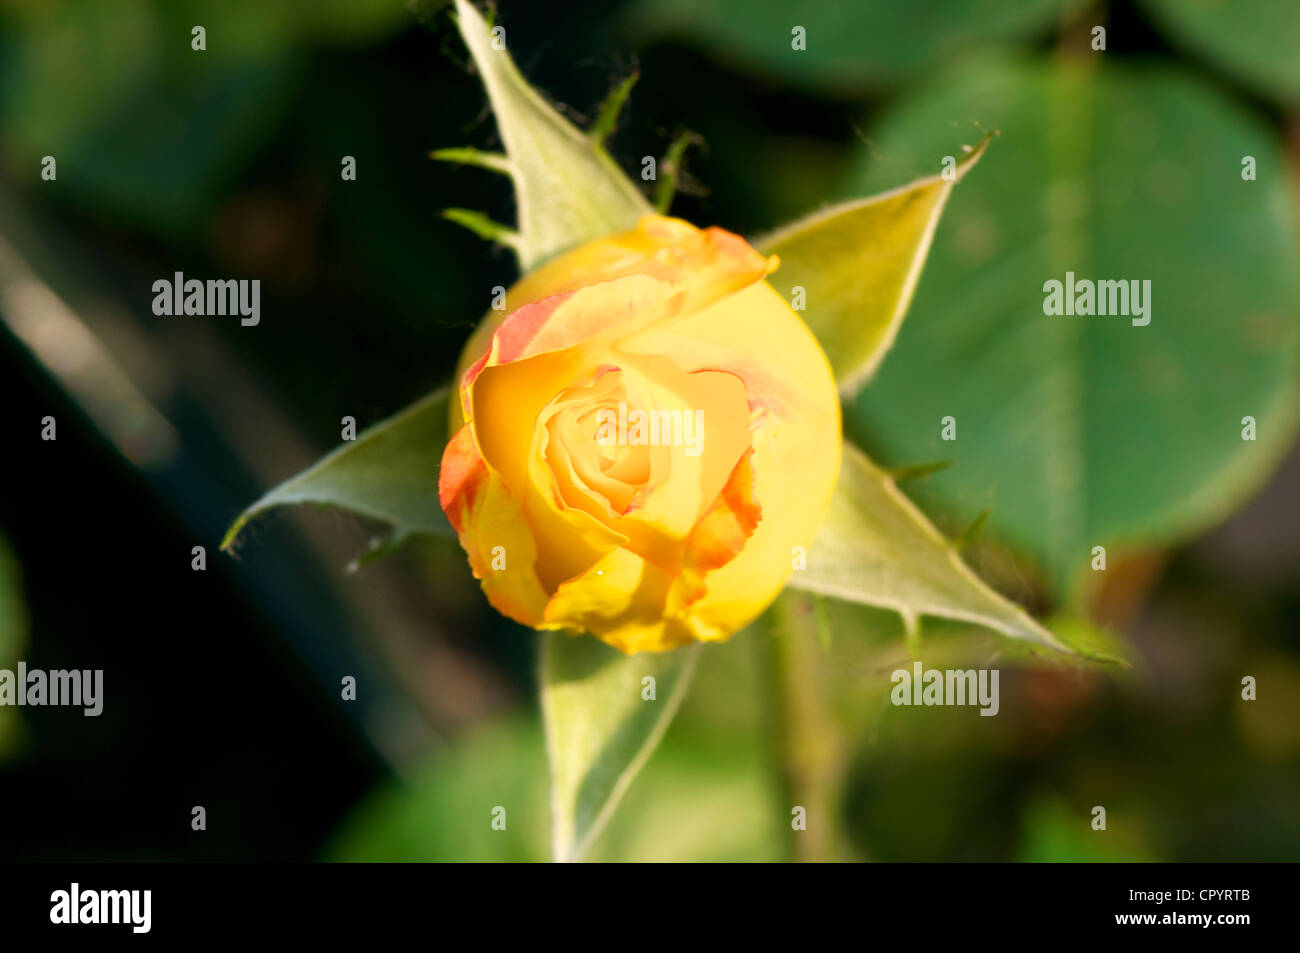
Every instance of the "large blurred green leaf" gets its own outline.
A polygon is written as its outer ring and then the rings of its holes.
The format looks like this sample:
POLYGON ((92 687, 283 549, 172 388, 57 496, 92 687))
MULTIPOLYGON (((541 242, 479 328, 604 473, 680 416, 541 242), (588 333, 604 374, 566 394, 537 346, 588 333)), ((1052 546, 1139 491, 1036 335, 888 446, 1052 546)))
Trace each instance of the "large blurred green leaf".
POLYGON ((1155 21, 1177 42, 1236 76, 1267 98, 1292 103, 1300 102, 1300 5, 1292 0, 1142 0, 1155 21))
POLYGON ((633 227, 640 216, 652 212, 646 200, 606 153, 598 137, 584 135, 552 108, 519 72, 508 51, 508 39, 504 33, 494 37, 488 24, 467 0, 456 0, 458 27, 481 74, 508 157, 475 154, 470 150, 448 149, 434 155, 452 161, 470 162, 509 174, 514 183, 518 213, 517 235, 501 237, 516 250, 522 270, 529 271, 548 258, 586 241, 633 227))
POLYGON ((910 303, 943 208, 954 185, 977 162, 988 144, 987 136, 945 174, 932 175, 886 193, 833 206, 792 223, 755 243, 761 252, 779 255, 781 265, 770 282, 789 297, 797 287, 804 289, 807 309, 804 316, 829 358, 843 393, 854 394, 869 378, 892 345, 910 303))
POLYGON ((1072 650, 1031 618, 1027 613, 986 586, 962 561, 954 544, 942 536, 901 492, 890 477, 853 446, 846 444, 839 481, 823 525, 809 550, 806 569, 793 574, 790 586, 863 604, 897 611, 911 630, 921 616, 929 615, 972 622, 1066 653, 1072 650))
POLYGON ((628 28, 638 36, 664 34, 681 37, 761 75, 767 81, 785 81, 845 93, 911 75, 944 62, 963 49, 1044 33, 1082 5, 1081 0, 913 0, 906 2, 845 2, 841 0, 806 0, 794 6, 782 0, 639 0, 633 7, 628 28), (792 30, 798 25, 806 30, 806 50, 792 49, 792 30))
POLYGON ((927 501, 964 515, 991 507, 990 532, 1040 560, 1063 592, 1089 570, 1092 546, 1152 545, 1185 536, 1225 516, 1264 480, 1296 434, 1299 335, 1294 194, 1279 145, 1250 114, 1193 79, 1171 70, 1004 61, 970 66, 945 75, 889 115, 873 138, 880 161, 866 155, 843 191, 851 195, 932 164, 962 140, 951 124, 973 122, 1001 131, 996 159, 954 193, 911 312, 886 363, 846 416, 849 428, 881 459, 897 462, 954 458, 957 465, 928 479, 927 501), (1151 324, 1139 328, 1123 317, 1045 316, 1043 284, 1069 271, 1081 278, 1151 280, 1151 324), (1241 179, 1243 154, 1258 160, 1258 181, 1241 179), (956 441, 941 440, 942 417, 956 417, 956 441), (1242 441, 1244 416, 1258 420, 1258 440, 1242 441))
POLYGON ((222 548, 229 548, 250 519, 276 506, 307 503, 342 508, 392 525, 389 545, 396 545, 412 534, 452 535, 441 508, 438 493, 438 472, 447 438, 447 393, 445 389, 433 393, 394 416, 364 431, 353 441, 346 442, 306 470, 274 488, 240 514, 222 541, 222 548))
POLYGON ((682 700, 697 661, 699 646, 627 656, 590 636, 573 637, 559 633, 544 634, 540 669, 541 695, 551 775, 552 831, 554 859, 564 861, 582 859, 609 819, 624 793, 662 738, 682 700), (653 679, 654 699, 647 699, 646 678, 653 679))

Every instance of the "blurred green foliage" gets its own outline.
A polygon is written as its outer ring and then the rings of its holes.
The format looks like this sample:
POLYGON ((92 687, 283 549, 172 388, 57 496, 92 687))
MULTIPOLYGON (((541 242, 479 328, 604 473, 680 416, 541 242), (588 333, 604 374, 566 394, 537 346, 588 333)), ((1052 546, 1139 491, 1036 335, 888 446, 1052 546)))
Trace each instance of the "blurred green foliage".
MULTIPOLYGON (((937 623, 927 631, 925 666, 996 665, 1002 669, 1000 716, 985 719, 973 708, 892 708, 888 672, 909 665, 896 615, 890 613, 831 602, 832 647, 818 655, 819 689, 850 740, 838 828, 840 859, 1102 861, 1285 859, 1294 855, 1295 839, 1277 833, 1300 829, 1300 803, 1290 796, 1300 728, 1294 709, 1300 673, 1292 659, 1286 681, 1273 680, 1257 707, 1240 706, 1229 667, 1232 645, 1221 646, 1218 693, 1167 684, 1175 699, 1154 700, 1140 682, 1068 666, 1026 665, 998 636, 966 626, 937 623), (1255 736, 1267 725, 1286 737, 1261 764, 1255 736), (1107 829, 1092 830, 1093 806, 1107 808, 1107 829), (1256 728, 1235 724, 1234 711, 1247 711, 1256 728)), ((696 683, 658 751, 635 782, 591 856, 592 860, 752 861, 789 857, 789 809, 777 783, 770 745, 773 697, 762 657, 773 634, 761 626, 723 645, 705 646, 696 683)), ((474 728, 420 766, 409 779, 396 780, 364 801, 341 829, 325 856, 340 860, 549 860, 546 762, 539 723, 533 716, 511 716, 474 728), (492 829, 492 808, 506 807, 507 830, 492 829)), ((1182 646, 1195 657, 1207 646, 1182 646)), ((831 822, 813 815, 809 825, 831 822)))
POLYGON ((1261 95, 1286 104, 1300 101, 1300 6, 1288 0, 1142 0, 1143 6, 1175 44, 1186 48, 1239 79, 1261 95))
POLYGON ((61 1, 21 5, 5 14, 5 41, 0 41, 0 106, 10 172, 31 179, 41 156, 55 153, 68 186, 82 203, 106 216, 124 216, 175 237, 196 230, 212 210, 236 165, 260 146, 290 105, 292 91, 307 67, 299 49, 308 42, 373 40, 400 25, 405 5, 399 0, 331 0, 323 3, 198 0, 61 1), (193 50, 190 31, 198 24, 206 31, 204 51, 193 50))
MULTIPOLYGON (((27 643, 28 631, 28 616, 23 594, 20 565, 4 536, 0 534, 0 668, 13 670, 27 643)), ((19 709, 8 706, 0 706, 0 762, 15 749, 19 735, 19 709)))
MULTIPOLYGON (((759 678, 751 644, 737 640, 704 652, 696 684, 664 741, 632 787, 587 860, 757 861, 781 858, 782 817, 761 726, 759 678)), ((512 716, 479 726, 430 758, 408 781, 398 781, 368 799, 342 829, 326 855, 339 860, 464 860, 547 861, 551 859, 550 813, 546 754, 540 724, 534 716, 512 716), (492 809, 505 807, 506 829, 492 829, 492 809)))
MULTIPOLYGON (((830 601, 822 604, 824 645, 813 652, 817 694, 838 727, 840 856, 873 859, 1141 860, 1294 859, 1300 851, 1300 575, 1269 549, 1249 550, 1271 573, 1230 572, 1236 554, 1222 537, 1185 543, 1245 503, 1295 437, 1297 322, 1295 201, 1281 111, 1297 101, 1297 5, 1169 0, 807 3, 799 12, 809 50, 791 51, 792 14, 773 2, 639 0, 602 7, 503 3, 499 15, 523 72, 576 115, 589 111, 636 62, 642 75, 611 148, 630 171, 685 125, 701 135, 675 213, 755 234, 828 202, 904 184, 994 128, 1002 134, 952 199, 897 345, 848 417, 849 429, 888 466, 954 458, 955 467, 904 487, 953 534, 987 506, 993 512, 972 564, 1017 600, 1051 611, 1075 590, 1094 543, 1154 551, 1161 575, 1145 580, 1114 558, 1105 581, 1127 590, 1128 611, 1104 612, 1074 599, 1075 624, 1103 641, 1114 628, 1133 644, 1139 668, 1127 679, 1031 662, 994 636, 957 625, 926 624, 919 644, 927 666, 1002 664, 1003 712, 991 719, 968 709, 892 709, 888 672, 911 661, 896 615, 830 601), (1152 278, 1154 318, 1144 329, 1110 317, 1042 317, 1042 283, 1069 270, 1084 278, 1152 278), (1107 53, 1087 48, 1092 23, 1109 25, 1107 53), (958 441, 939 443, 939 418, 957 415, 958 441), (1244 674, 1259 677, 1259 701, 1239 700, 1244 674), (1257 417, 1259 441, 1242 442, 1240 418, 1257 417), (1088 827, 1095 804, 1108 807, 1108 831, 1088 827), (1241 181, 1242 156, 1257 158, 1258 180, 1241 181)), ((507 184, 426 161, 427 149, 466 144, 498 150, 481 91, 441 14, 412 16, 403 0, 277 2, 50 1, 0 7, 0 174, 44 216, 68 226, 95 253, 127 302, 146 315, 148 280, 175 269, 265 277, 268 317, 256 335, 232 335, 231 349, 314 443, 334 445, 342 412, 366 426, 444 383, 493 286, 514 277, 510 259, 436 216, 453 204, 511 219, 507 184), (339 157, 358 157, 358 182, 338 183, 339 157), (45 154, 59 158, 58 183, 38 181, 45 154), (189 48, 193 24, 206 26, 207 52, 189 48)), ((790 856, 789 806, 774 745, 775 697, 766 624, 706 650, 683 709, 596 847, 593 859, 772 859, 790 856)), ((548 859, 546 754, 529 700, 511 710, 460 734, 359 804, 324 851, 338 859, 548 859), (507 831, 491 830, 493 806, 507 807, 507 831)), ((512 677, 526 700, 535 638, 456 593, 455 636, 512 677)), ((1298 501, 1291 477, 1280 506, 1244 526, 1279 522, 1298 501)), ((469 588, 461 558, 436 584, 469 588)), ((0 607, 17 591, 0 576, 0 607)))
POLYGON ((1082 4, 1082 0, 910 0, 904 3, 846 3, 839 0, 806 0, 795 8, 779 0, 638 0, 631 13, 632 28, 652 36, 664 34, 703 47, 729 65, 736 65, 769 81, 780 79, 831 92, 850 93, 911 78, 945 63, 954 54, 979 45, 1041 36, 1082 4), (805 48, 792 55, 795 27, 805 29, 805 48))

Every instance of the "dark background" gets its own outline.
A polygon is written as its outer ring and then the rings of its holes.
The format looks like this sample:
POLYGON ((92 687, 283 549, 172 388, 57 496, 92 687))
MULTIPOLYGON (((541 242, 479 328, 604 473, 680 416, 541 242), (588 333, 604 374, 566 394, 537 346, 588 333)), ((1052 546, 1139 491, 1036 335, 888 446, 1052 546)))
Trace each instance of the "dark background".
MULTIPOLYGON (((8 625, 30 667, 105 669, 105 714, 85 719, 77 709, 0 710, 0 812, 5 860, 535 856, 535 832, 501 849, 458 841, 460 790, 539 783, 530 636, 488 611, 454 547, 418 545, 351 575, 343 570, 374 529, 340 513, 277 513, 255 524, 233 558, 216 550, 225 527, 248 502, 337 443, 343 414, 365 427, 444 383, 493 286, 514 280, 513 260, 437 215, 451 205, 512 217, 509 190, 494 175, 428 161, 430 148, 497 141, 484 96, 445 10, 372 0, 344 5, 155 3, 9 4, 0 10, 0 235, 139 390, 123 425, 110 423, 119 393, 34 351, 11 322, 0 336, 0 404, 7 420, 0 530, 15 563, 22 608, 8 625), (236 320, 153 317, 151 282, 173 274, 262 279, 262 325, 245 329, 236 320), (208 23, 208 54, 189 51, 190 24, 208 23), (39 156, 58 156, 58 180, 39 181, 39 156), (358 181, 339 181, 340 156, 356 156, 358 181), (39 441, 41 416, 57 417, 58 441, 39 441), (339 699, 343 676, 359 677, 358 702, 339 699), (207 547, 207 571, 191 571, 191 546, 207 547), (190 830, 192 806, 207 808, 207 832, 190 830)), ((1248 659, 1270 652, 1291 689, 1300 688, 1296 527, 1300 466, 1294 453, 1258 499, 1208 536, 1135 555, 1136 592, 1111 593, 1120 627, 1158 674, 1127 688, 1102 679, 1027 673, 1005 686, 1011 726, 998 732, 935 713, 925 743, 889 724, 870 733, 871 752, 851 758, 844 812, 850 854, 888 859, 1293 859, 1300 844, 1300 779, 1295 700, 1244 726, 1204 686, 1234 679, 1248 659), (1071 818, 1070 784, 1086 774, 1139 817, 1099 849, 1071 818)), ((630 4, 503 3, 500 16, 523 74, 580 122, 630 69, 642 73, 611 150, 629 171, 687 128, 701 135, 672 213, 752 236, 820 204, 876 114, 907 95, 909 77, 814 88, 744 69, 701 36, 648 34, 629 26, 630 4)), ((762 704, 739 647, 717 664, 744 670, 682 715, 608 851, 638 857, 667 826, 688 843, 701 817, 743 817, 769 766, 736 712, 762 704)), ((1292 108, 1164 39, 1144 8, 1120 1, 1106 7, 1111 56, 1196 70, 1280 138, 1291 135, 1292 108)), ((1084 4, 1015 38, 1020 51, 1045 55, 1090 16, 1084 4)), ((761 859, 777 852, 765 838, 723 838, 717 856, 761 859)))

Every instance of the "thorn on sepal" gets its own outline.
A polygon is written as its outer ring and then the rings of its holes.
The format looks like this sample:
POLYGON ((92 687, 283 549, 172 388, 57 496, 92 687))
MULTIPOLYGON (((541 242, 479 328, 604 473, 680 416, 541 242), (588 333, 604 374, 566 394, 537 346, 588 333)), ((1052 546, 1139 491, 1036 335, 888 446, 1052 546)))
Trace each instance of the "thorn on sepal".
POLYGON ((640 72, 636 69, 615 86, 601 106, 597 116, 588 132, 589 137, 596 145, 602 145, 614 130, 619 116, 632 90, 640 76, 640 72))
POLYGON ((470 147, 452 147, 429 151, 428 158, 440 161, 473 166, 508 175, 512 173, 512 166, 507 156, 497 153, 484 152, 470 147))
POLYGON ((952 542, 954 549, 960 552, 972 545, 978 540, 987 522, 991 511, 987 508, 982 511, 968 527, 958 536, 952 542))
POLYGON ((520 236, 516 231, 491 219, 484 213, 461 208, 452 208, 442 211, 441 217, 461 225, 483 239, 518 250, 520 244, 520 236))
POLYGON ((670 145, 659 165, 659 173, 654 204, 656 210, 661 214, 667 213, 677 189, 682 170, 682 162, 689 145, 703 145, 703 138, 690 130, 684 130, 670 145))
POLYGON ((896 484, 908 480, 927 476, 951 467, 955 461, 951 460, 944 460, 926 463, 902 466, 888 471, 889 476, 896 484))

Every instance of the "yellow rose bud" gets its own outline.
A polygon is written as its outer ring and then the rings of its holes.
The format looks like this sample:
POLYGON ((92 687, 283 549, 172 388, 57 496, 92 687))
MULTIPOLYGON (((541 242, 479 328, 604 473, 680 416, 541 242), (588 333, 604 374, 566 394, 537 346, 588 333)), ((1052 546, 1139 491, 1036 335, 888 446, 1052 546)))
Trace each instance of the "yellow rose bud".
POLYGON ((597 240, 559 257, 522 279, 506 294, 507 311, 490 317, 473 335, 462 359, 452 433, 440 470, 440 501, 492 606, 532 628, 588 632, 627 653, 664 650, 694 641, 722 641, 752 620, 778 595, 823 518, 839 469, 841 426, 837 390, 828 361, 807 326, 764 278, 777 264, 721 228, 698 229, 680 220, 647 215, 629 232, 597 240))

